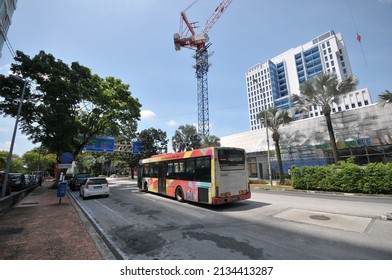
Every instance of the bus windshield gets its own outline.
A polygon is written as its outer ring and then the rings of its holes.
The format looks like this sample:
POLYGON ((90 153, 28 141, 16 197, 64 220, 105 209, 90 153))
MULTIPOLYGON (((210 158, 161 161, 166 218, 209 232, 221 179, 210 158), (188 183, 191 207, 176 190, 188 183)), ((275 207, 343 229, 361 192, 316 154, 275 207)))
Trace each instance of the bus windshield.
POLYGON ((221 167, 230 166, 234 166, 241 167, 242 170, 245 166, 245 155, 243 151, 244 150, 226 149, 222 149, 218 150, 218 159, 221 166, 221 167))

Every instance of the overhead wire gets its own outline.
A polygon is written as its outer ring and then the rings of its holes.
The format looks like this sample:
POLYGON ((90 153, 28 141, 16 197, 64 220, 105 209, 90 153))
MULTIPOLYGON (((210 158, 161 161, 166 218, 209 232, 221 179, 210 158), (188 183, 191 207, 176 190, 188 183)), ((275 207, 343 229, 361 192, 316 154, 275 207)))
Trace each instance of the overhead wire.
POLYGON ((185 12, 192 7, 195 3, 199 1, 200 0, 196 0, 192 2, 183 12, 185 12))
POLYGON ((16 59, 16 52, 15 52, 9 39, 6 34, 5 30, 0 26, 0 32, 8 49, 14 60, 18 65, 19 63, 16 59))
POLYGON ((362 38, 358 31, 357 25, 355 21, 354 17, 349 0, 347 0, 347 2, 351 17, 353 22, 357 37, 357 41, 359 42, 362 53, 364 60, 366 66, 367 64, 367 63, 364 51, 363 49, 361 40, 362 38))

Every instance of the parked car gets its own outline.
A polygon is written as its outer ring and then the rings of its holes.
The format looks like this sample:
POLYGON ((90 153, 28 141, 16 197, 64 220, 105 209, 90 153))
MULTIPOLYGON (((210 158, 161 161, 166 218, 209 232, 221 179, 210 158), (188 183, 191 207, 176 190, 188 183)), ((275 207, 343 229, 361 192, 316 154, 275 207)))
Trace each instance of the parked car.
MULTIPOLYGON (((8 174, 8 179, 7 184, 5 196, 6 194, 6 196, 11 194, 12 189, 11 188, 12 184, 12 180, 10 176, 8 174)), ((5 172, 4 171, 0 171, 0 192, 2 192, 3 182, 5 176, 5 172)))
POLYGON ((65 181, 69 183, 72 179, 73 178, 72 174, 65 174, 64 181, 65 181))
POLYGON ((78 189, 80 189, 81 185, 87 178, 94 177, 92 174, 86 173, 77 173, 79 174, 75 174, 69 182, 69 186, 72 191, 74 191, 78 189))
POLYGON ((30 187, 35 185, 36 183, 35 179, 33 175, 30 175, 26 174, 25 177, 25 183, 26 187, 30 187))
POLYGON ((90 177, 92 178, 87 178, 80 188, 80 196, 84 199, 91 196, 102 196, 109 197, 109 187, 108 182, 106 178, 98 177, 90 177))
POLYGON ((12 180, 12 186, 11 184, 12 191, 20 191, 26 188, 26 186, 25 175, 22 173, 10 173, 10 176, 12 180))

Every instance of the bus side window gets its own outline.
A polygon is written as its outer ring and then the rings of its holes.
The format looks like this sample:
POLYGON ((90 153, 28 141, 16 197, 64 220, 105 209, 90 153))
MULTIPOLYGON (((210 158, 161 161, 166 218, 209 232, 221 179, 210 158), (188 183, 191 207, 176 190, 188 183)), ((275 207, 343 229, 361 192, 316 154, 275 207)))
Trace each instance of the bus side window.
POLYGON ((186 173, 183 175, 185 175, 187 180, 195 180, 195 169, 196 171, 195 164, 195 159, 193 158, 191 158, 186 160, 186 173))
POLYGON ((144 164, 143 167, 143 177, 150 177, 150 164, 144 164))
POLYGON ((195 180, 198 181, 207 182, 211 182, 211 172, 210 157, 203 157, 201 158, 197 158, 196 161, 195 180))
POLYGON ((154 165, 153 163, 152 177, 158 177, 159 173, 159 163, 155 163, 154 165))

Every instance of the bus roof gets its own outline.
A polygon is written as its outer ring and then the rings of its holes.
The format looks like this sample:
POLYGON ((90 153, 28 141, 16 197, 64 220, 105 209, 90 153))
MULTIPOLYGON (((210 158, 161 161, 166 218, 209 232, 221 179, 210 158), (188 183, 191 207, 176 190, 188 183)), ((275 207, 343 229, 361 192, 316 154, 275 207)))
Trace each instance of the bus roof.
POLYGON ((189 158, 205 156, 212 155, 214 154, 214 150, 218 148, 218 149, 222 148, 227 149, 233 149, 244 150, 239 148, 223 147, 209 147, 207 148, 198 149, 184 152, 173 153, 169 153, 153 155, 152 157, 144 159, 141 160, 140 163, 146 163, 164 161, 189 158))

